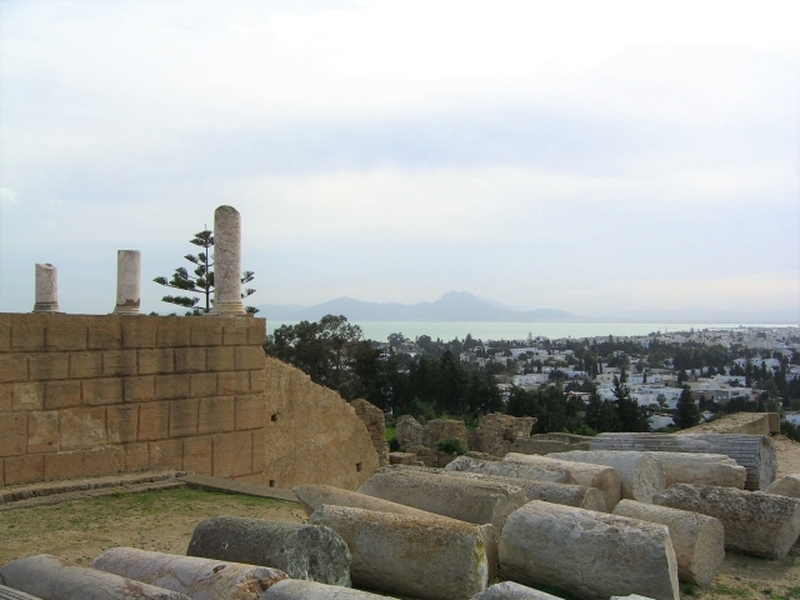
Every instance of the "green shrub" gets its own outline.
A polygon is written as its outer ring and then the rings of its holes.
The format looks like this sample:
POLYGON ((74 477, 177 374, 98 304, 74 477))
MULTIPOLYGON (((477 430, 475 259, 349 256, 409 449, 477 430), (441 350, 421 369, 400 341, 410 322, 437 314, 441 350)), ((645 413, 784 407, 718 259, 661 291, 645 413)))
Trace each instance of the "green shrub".
POLYGON ((400 450, 395 427, 386 427, 385 432, 385 438, 389 445, 389 452, 395 452, 400 450))
POLYGON ((467 450, 460 439, 452 437, 453 438, 443 438, 435 442, 434 445, 438 451, 448 454, 456 454, 461 455, 465 454, 467 450))

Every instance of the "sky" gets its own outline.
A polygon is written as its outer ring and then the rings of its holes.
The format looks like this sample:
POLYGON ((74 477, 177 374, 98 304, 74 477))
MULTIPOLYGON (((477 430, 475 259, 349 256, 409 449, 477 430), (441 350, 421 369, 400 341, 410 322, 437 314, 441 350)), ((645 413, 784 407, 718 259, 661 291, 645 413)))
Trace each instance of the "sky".
POLYGON ((518 309, 556 308, 584 316, 623 311, 697 309, 789 312, 800 318, 800 35, 800 8, 794 0, 751 2, 372 1, 212 2, 0 0, 0 312, 28 312, 33 308, 35 263, 51 263, 58 268, 59 304, 65 313, 106 314, 115 308, 117 249, 142 251, 142 311, 173 312, 160 298, 171 291, 151 281, 184 265, 193 234, 213 225, 215 207, 232 205, 242 214, 242 267, 256 272, 250 304, 316 304, 344 296, 375 302, 432 302, 447 291, 464 291, 518 309))

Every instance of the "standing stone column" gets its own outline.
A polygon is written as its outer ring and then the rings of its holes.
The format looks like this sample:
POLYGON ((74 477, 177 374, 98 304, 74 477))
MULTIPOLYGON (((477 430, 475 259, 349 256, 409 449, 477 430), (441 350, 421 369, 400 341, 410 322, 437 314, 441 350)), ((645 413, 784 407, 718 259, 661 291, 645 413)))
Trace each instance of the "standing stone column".
POLYGON ((140 304, 140 277, 141 271, 140 252, 136 250, 118 250, 117 257, 117 297, 116 304, 113 314, 139 314, 140 304))
POLYGON ((58 304, 57 270, 51 263, 41 264, 35 264, 35 301, 33 312, 47 312, 56 313, 60 312, 58 304))
POLYGON ((241 217, 239 212, 231 206, 220 206, 215 210, 214 231, 214 305, 211 313, 219 315, 246 315, 241 296, 241 217))

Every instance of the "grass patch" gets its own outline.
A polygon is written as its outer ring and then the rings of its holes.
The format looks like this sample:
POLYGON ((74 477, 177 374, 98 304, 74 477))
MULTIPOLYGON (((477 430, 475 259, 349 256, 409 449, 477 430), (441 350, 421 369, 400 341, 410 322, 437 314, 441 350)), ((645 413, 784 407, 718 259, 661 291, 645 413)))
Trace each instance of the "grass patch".
POLYGON ((751 590, 746 589, 743 587, 735 587, 720 583, 716 583, 712 589, 713 593, 727 596, 735 598, 751 598, 751 590))

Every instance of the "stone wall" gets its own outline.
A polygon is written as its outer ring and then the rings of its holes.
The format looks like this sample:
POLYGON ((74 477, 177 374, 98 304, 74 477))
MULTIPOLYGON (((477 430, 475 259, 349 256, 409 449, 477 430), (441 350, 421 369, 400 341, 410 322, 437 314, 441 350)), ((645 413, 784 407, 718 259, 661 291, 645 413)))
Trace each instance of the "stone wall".
POLYGON ((228 478, 259 482, 264 481, 265 359, 262 347, 265 337, 265 320, 242 317, 85 316, 46 314, 0 314, 0 486, 150 470, 177 469, 228 478))

